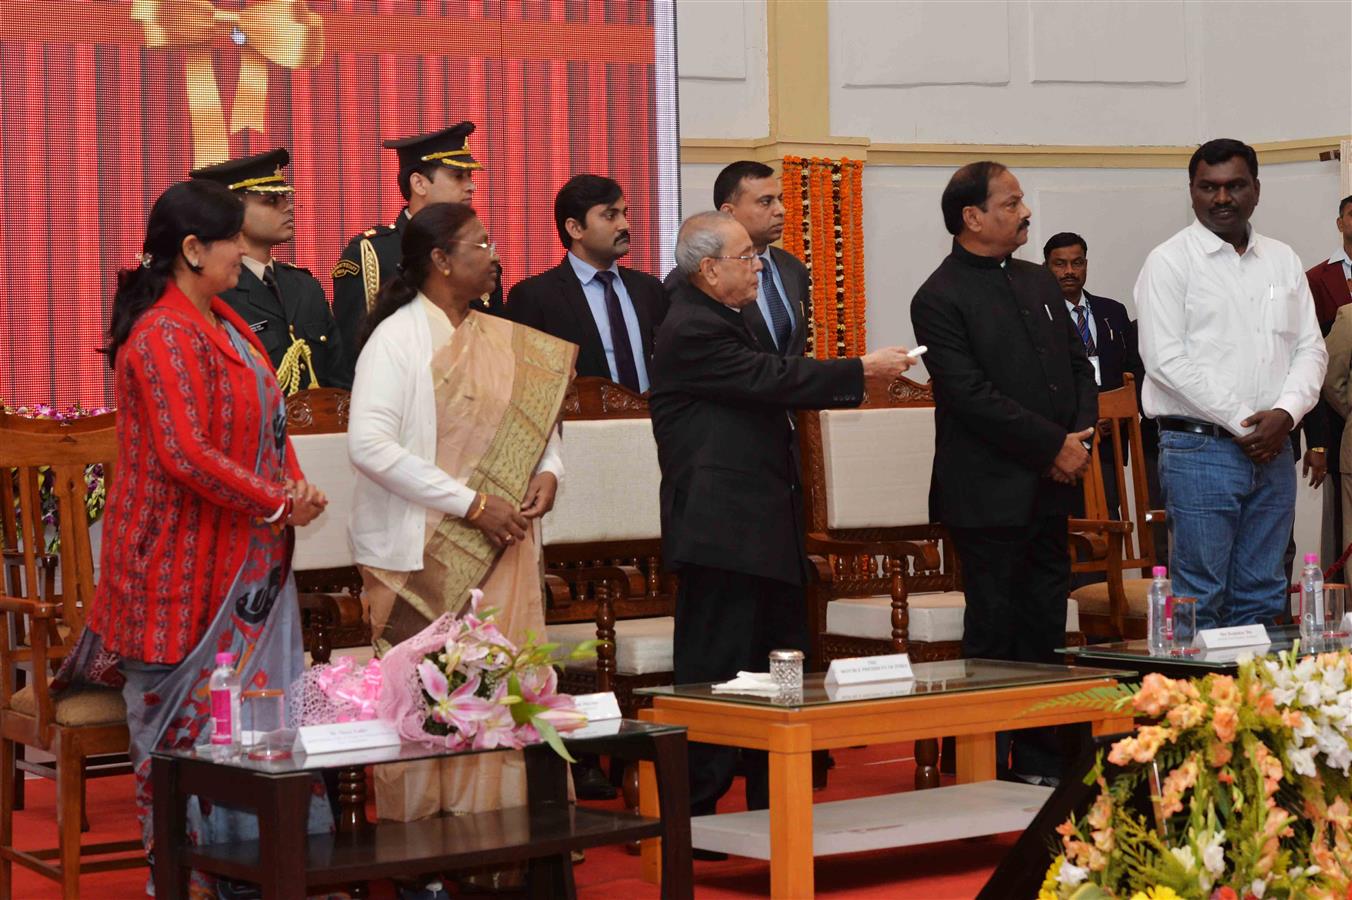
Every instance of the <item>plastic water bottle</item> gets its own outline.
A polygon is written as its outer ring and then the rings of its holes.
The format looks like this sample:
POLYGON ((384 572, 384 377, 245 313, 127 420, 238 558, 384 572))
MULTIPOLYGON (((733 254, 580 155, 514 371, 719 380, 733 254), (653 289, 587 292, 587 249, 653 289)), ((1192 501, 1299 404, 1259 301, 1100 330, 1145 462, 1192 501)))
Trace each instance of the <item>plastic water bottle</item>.
POLYGON ((215 659, 217 666, 211 674, 209 684, 212 718, 213 722, 210 743, 216 746, 238 747, 241 742, 241 687, 239 675, 233 667, 234 655, 227 652, 216 653, 215 659))
POLYGON ((1301 578, 1301 600, 1299 626, 1301 641, 1306 642, 1316 640, 1322 636, 1325 626, 1325 604, 1324 581, 1317 554, 1309 553, 1304 556, 1304 565, 1301 578))
POLYGON ((1147 635, 1148 649, 1152 655, 1166 654, 1172 649, 1170 613, 1170 587, 1167 576, 1167 568, 1155 565, 1152 569, 1152 581, 1147 598, 1147 635))

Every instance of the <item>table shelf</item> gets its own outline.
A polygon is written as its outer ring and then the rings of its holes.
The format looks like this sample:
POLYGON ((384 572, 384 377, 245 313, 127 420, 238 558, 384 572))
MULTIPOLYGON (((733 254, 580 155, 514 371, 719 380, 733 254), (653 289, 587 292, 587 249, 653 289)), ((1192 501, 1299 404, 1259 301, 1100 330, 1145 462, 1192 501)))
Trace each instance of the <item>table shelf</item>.
MULTIPOLYGON (((662 821, 622 812, 608 812, 575 807, 531 811, 527 806, 457 816, 444 815, 412 822, 384 822, 362 834, 353 836, 332 834, 307 836, 306 884, 333 884, 356 878, 368 879, 402 876, 410 870, 438 864, 450 868, 475 865, 496 865, 555 855, 563 851, 662 836, 662 821)), ((187 864, 236 878, 248 878, 262 864, 259 840, 215 844, 187 849, 184 854, 187 864)))

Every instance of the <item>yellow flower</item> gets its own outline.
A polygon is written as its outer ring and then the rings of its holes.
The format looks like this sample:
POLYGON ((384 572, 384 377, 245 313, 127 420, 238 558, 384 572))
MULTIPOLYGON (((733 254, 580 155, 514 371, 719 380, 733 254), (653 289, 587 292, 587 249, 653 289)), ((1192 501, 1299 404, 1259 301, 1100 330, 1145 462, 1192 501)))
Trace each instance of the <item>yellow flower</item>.
POLYGON ((1132 895, 1131 900, 1183 900, 1172 888, 1165 886, 1151 887, 1145 891, 1139 891, 1132 895))

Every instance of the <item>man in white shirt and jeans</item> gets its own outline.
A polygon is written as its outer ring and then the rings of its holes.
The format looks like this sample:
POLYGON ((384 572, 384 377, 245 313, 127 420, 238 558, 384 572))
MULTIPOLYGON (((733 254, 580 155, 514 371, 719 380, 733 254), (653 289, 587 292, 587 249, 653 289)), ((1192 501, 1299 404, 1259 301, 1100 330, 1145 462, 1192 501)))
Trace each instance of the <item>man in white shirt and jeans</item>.
POLYGON ((1134 289, 1144 370, 1143 407, 1160 425, 1160 475, 1172 540, 1173 594, 1197 598, 1197 628, 1270 622, 1288 608, 1283 555, 1294 517, 1296 478, 1289 433, 1316 404, 1328 361, 1302 265, 1291 247, 1253 231, 1248 222, 1259 200, 1256 153, 1248 144, 1220 138, 1201 145, 1189 162, 1190 190, 1196 221, 1154 249, 1147 258, 1134 289))

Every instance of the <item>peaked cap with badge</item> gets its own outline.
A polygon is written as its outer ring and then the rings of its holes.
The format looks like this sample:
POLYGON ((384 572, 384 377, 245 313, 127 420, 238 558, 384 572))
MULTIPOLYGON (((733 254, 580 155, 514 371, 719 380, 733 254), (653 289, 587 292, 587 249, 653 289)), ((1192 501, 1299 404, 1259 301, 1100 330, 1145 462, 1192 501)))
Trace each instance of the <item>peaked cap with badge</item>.
MULTIPOLYGON (((347 349, 347 371, 354 371, 358 351, 357 342, 367 312, 372 306, 381 285, 396 273, 402 254, 402 232, 410 217, 406 206, 391 225, 376 225, 354 236, 348 243, 331 273, 334 285, 333 311, 347 349)), ((383 147, 397 152, 401 174, 429 163, 438 163, 456 170, 478 170, 484 167, 472 154, 467 138, 477 129, 473 122, 464 121, 450 127, 429 133, 383 141, 383 147)), ((502 309, 501 266, 497 286, 488 297, 471 305, 476 310, 496 314, 502 309)))
MULTIPOLYGON (((243 265, 237 286, 219 295, 246 321, 267 351, 283 391, 288 395, 304 387, 337 387, 350 390, 352 373, 343 371, 344 358, 340 334, 320 282, 306 269, 274 259, 263 266, 261 279, 248 262, 243 265)), ((290 154, 284 147, 190 171, 192 179, 217 181, 238 194, 292 194, 294 190, 281 170, 290 163, 290 154)))

